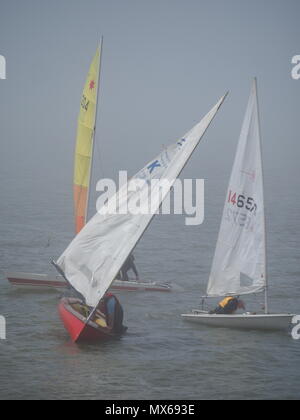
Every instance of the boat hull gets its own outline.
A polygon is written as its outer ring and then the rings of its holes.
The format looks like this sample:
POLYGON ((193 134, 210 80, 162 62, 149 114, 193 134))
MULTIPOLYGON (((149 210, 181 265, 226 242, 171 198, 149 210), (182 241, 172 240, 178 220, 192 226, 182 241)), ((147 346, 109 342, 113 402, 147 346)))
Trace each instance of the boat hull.
POLYGON ((187 321, 207 326, 216 327, 244 329, 265 330, 287 330, 291 325, 292 319, 294 315, 290 314, 254 314, 226 315, 209 314, 208 312, 194 310, 192 313, 186 314, 182 314, 182 318, 187 321))
MULTIPOLYGON (((19 288, 34 289, 36 290, 41 289, 51 289, 58 290, 67 288, 67 284, 61 276, 50 276, 45 274, 23 273, 9 273, 6 275, 8 282, 12 285, 19 288)), ((116 291, 147 291, 164 292, 168 292, 172 291, 171 286, 166 284, 153 283, 130 281, 125 281, 115 280, 110 289, 116 291)))
POLYGON ((104 328, 99 327, 98 325, 90 321, 87 324, 87 319, 77 312, 72 308, 71 304, 79 301, 71 298, 65 298, 60 301, 59 308, 59 314, 65 328, 68 332, 73 342, 77 343, 81 342, 85 342, 106 341, 117 336, 109 332, 104 328))
POLYGON ((19 288, 34 289, 67 289, 67 284, 61 276, 49 276, 44 274, 26 273, 7 273, 6 277, 9 283, 14 286, 19 288))

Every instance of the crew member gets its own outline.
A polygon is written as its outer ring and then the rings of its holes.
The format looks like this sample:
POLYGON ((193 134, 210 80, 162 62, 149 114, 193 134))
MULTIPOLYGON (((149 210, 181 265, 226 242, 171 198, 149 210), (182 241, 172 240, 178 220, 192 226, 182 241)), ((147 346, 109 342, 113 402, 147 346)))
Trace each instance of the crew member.
POLYGON ((233 314, 239 309, 244 309, 245 311, 245 306, 244 302, 240 299, 235 297, 229 296, 222 300, 214 310, 209 313, 214 314, 225 314, 229 315, 233 314))
POLYGON ((99 310, 103 317, 103 314, 106 322, 106 326, 112 333, 120 334, 124 333, 127 329, 123 324, 124 312, 122 307, 119 301, 116 296, 110 293, 106 293, 102 300, 100 302, 98 306, 98 311, 96 312, 96 316, 98 315, 97 313, 99 310))
POLYGON ((131 269, 133 271, 136 277, 136 281, 139 281, 139 275, 136 267, 134 262, 135 258, 134 258, 133 254, 131 254, 126 261, 123 266, 121 270, 121 279, 124 281, 129 281, 128 273, 131 269))

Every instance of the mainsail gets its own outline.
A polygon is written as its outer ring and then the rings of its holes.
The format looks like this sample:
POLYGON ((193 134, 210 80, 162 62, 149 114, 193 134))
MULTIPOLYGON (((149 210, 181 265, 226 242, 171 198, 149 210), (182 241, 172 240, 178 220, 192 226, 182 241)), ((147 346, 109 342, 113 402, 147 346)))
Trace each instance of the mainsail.
POLYGON ((227 195, 221 226, 207 291, 207 296, 241 295, 263 291, 266 287, 266 241, 262 161, 257 92, 257 84, 255 79, 252 89, 240 137, 227 195))
POLYGON ((87 217, 88 201, 90 185, 91 171, 94 142, 94 136, 96 120, 99 80, 101 54, 102 44, 97 49, 96 53, 91 64, 82 95, 78 123, 75 157, 74 172, 74 185, 73 189, 74 193, 75 225, 76 234, 82 229, 86 222, 87 217))
POLYGON ((108 201, 107 207, 113 206, 115 202, 119 204, 115 214, 98 212, 87 224, 75 238, 59 259, 57 263, 73 287, 84 296, 88 305, 95 307, 108 289, 122 266, 145 231, 170 189, 155 197, 155 208, 152 213, 144 214, 133 214, 125 210, 137 200, 141 200, 142 204, 148 200, 150 194, 155 195, 155 183, 162 179, 168 180, 171 186, 179 175, 198 144, 225 99, 225 95, 198 124, 180 140, 166 149, 155 159, 150 162, 112 197, 108 201), (133 190, 138 180, 143 182, 138 191, 133 190), (155 180, 151 187, 150 193, 148 186, 151 180, 155 180), (126 191, 132 191, 128 195, 126 191))

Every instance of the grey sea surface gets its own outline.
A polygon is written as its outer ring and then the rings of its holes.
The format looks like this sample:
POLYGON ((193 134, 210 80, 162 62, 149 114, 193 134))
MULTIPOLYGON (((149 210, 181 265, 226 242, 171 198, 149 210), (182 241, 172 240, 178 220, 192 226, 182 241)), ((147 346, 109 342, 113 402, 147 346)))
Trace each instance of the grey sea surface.
MULTIPOLYGON (((0 263, 1 271, 0 314, 7 318, 7 341, 0 341, 0 399, 226 399, 298 399, 300 383, 300 341, 293 340, 289 332, 274 333, 211 328, 194 325, 182 320, 180 314, 200 305, 200 296, 204 293, 213 256, 222 210, 226 180, 219 182, 217 176, 206 180, 206 215, 204 225, 196 227, 186 227, 182 216, 160 216, 156 218, 134 252, 142 280, 168 282, 176 287, 173 293, 135 293, 125 292, 118 294, 125 310, 125 321, 129 331, 122 339, 103 344, 83 345, 72 344, 56 312, 60 293, 48 291, 38 292, 16 290, 5 279, 5 271, 53 273, 49 263, 50 259, 60 254, 72 238, 72 218, 69 209, 71 194, 66 185, 57 184, 55 188, 43 189, 43 179, 33 176, 29 170, 19 187, 12 188, 4 187, 6 200, 1 205, 0 263), (33 194, 22 201, 22 185, 28 183, 33 194)), ((299 199, 287 211, 285 199, 276 200, 280 181, 268 186, 268 233, 270 296, 271 310, 299 313, 300 281, 299 255, 299 199)), ((245 297, 249 311, 259 309, 263 301, 263 295, 245 297)), ((0 171, 3 179, 8 175, 3 167, 0 171)), ((286 181, 282 179, 282 191, 286 181)))

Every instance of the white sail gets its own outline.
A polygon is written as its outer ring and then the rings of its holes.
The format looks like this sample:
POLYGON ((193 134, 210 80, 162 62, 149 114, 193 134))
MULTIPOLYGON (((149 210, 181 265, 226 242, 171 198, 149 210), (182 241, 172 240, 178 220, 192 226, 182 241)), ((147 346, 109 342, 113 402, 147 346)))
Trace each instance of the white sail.
POLYGON ((266 248, 264 202, 261 146, 258 107, 256 81, 255 79, 252 89, 240 137, 225 204, 221 226, 207 291, 207 296, 239 295, 258 292, 262 291, 266 286, 266 248))
MULTIPOLYGON (((136 245, 154 216, 154 214, 140 214, 134 215, 130 213, 122 214, 122 210, 137 199, 148 200, 148 184, 151 179, 165 179, 173 183, 181 172, 224 100, 224 95, 205 117, 182 139, 162 152, 157 158, 152 161, 124 186, 120 189, 118 193, 110 199, 107 206, 114 203, 116 199, 119 204, 117 214, 104 214, 97 213, 75 238, 59 259, 57 263, 73 287, 84 296, 88 305, 95 307, 108 289, 126 260, 136 245), (130 191, 130 184, 134 183, 138 178, 146 181, 138 192, 126 194, 127 187, 130 191)), ((157 210, 169 191, 157 199, 155 205, 157 210)))

